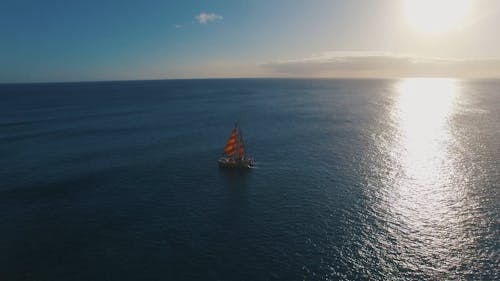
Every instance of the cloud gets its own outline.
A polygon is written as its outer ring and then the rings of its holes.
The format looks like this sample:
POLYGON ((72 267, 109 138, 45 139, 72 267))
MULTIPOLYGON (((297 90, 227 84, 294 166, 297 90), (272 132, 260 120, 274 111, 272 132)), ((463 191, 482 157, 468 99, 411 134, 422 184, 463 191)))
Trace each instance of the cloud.
POLYGON ((184 27, 183 26, 179 24, 176 24, 173 26, 177 29, 184 27))
POLYGON ((282 61, 276 61, 262 64, 261 67, 274 72, 277 76, 292 77, 366 77, 377 78, 422 76, 439 77, 468 77, 472 78, 495 77, 500 77, 500 59, 461 59, 439 58, 430 58, 407 55, 398 55, 387 53, 365 52, 329 52, 305 58, 282 61))
POLYGON ((203 12, 195 16, 195 19, 201 24, 206 24, 209 22, 218 20, 222 20, 223 18, 222 16, 214 13, 209 13, 203 12))

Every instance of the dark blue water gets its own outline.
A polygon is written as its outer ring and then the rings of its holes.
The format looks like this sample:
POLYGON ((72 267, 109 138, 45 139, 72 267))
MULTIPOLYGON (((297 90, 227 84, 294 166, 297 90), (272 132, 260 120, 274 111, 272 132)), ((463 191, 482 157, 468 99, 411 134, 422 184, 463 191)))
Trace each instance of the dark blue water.
POLYGON ((0 85, 0 280, 407 280, 500 280, 500 81, 467 81, 447 79, 365 80, 312 80, 233 79, 229 80, 198 80, 0 85), (257 168, 245 172, 220 170, 216 164, 236 119, 241 121, 249 154, 256 159, 257 168))

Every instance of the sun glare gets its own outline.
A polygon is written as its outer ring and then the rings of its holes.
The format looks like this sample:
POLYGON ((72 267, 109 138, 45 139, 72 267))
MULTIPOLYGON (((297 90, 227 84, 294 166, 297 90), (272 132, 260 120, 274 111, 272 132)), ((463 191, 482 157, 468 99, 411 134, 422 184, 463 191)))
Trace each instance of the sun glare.
POLYGON ((471 0, 405 0, 405 11, 406 17, 410 25, 423 32, 430 33, 440 33, 457 27, 462 24, 470 9, 471 4, 471 0))

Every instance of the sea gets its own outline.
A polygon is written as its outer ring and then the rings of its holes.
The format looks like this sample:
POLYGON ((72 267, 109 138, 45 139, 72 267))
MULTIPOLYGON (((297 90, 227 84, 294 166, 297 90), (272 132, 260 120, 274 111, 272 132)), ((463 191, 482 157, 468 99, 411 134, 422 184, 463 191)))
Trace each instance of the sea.
POLYGON ((0 280, 412 280, 500 280, 500 80, 465 80, 446 78, 409 78, 405 79, 211 79, 60 83, 0 84, 0 280), (248 155, 255 159, 256 168, 245 170, 221 169, 216 165, 236 121, 241 125, 248 155))

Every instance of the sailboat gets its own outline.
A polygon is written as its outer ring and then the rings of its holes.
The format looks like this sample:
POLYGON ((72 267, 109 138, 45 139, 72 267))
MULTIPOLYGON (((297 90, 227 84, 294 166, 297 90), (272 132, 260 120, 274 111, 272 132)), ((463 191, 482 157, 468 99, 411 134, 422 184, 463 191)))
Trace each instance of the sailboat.
POLYGON ((246 155, 245 147, 243 139, 243 135, 240 127, 238 122, 236 122, 230 136, 228 141, 224 149, 223 155, 218 161, 219 166, 225 168, 252 168, 254 165, 254 160, 246 155))

